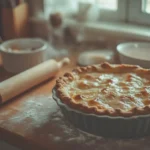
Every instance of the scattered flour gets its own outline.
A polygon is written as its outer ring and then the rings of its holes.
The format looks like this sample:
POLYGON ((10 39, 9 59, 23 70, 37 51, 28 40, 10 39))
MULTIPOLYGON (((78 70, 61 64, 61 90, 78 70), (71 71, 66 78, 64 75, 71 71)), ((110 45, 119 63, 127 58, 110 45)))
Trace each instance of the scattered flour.
MULTIPOLYGON (((150 148, 150 137, 148 137, 137 139, 132 140, 132 139, 125 140, 121 139, 108 139, 90 134, 82 131, 76 128, 67 121, 64 117, 60 110, 52 99, 51 96, 48 97, 43 95, 39 96, 28 99, 24 104, 21 104, 20 109, 19 107, 21 113, 16 113, 12 118, 8 120, 9 124, 8 125, 9 128, 13 128, 9 125, 14 124, 16 124, 16 129, 19 125, 25 127, 27 133, 33 133, 30 131, 34 130, 33 134, 39 138, 47 138, 52 142, 57 144, 61 142, 62 143, 67 146, 70 145, 72 150, 80 150, 78 149, 87 150, 137 150, 142 147, 143 150, 149 150, 150 148)), ((7 123, 4 125, 7 126, 7 123)), ((5 115, 5 111, 4 114, 2 115, 5 115)), ((15 128, 15 126, 12 127, 15 128)))
MULTIPOLYGON (((27 129, 27 130, 31 128, 37 128, 41 126, 47 122, 48 122, 50 117, 49 115, 56 107, 56 103, 54 103, 52 99, 51 101, 49 96, 49 99, 47 96, 42 95, 35 97, 32 97, 28 99, 22 104, 20 106, 18 109, 18 112, 14 115, 8 120, 6 121, 10 122, 4 125, 7 126, 11 126, 8 128, 13 129, 15 128, 15 124, 19 124, 24 126, 24 124, 28 125, 24 128, 27 129), (13 126, 10 125, 13 124, 13 126)), ((4 114, 8 112, 4 112, 3 116, 4 114)))

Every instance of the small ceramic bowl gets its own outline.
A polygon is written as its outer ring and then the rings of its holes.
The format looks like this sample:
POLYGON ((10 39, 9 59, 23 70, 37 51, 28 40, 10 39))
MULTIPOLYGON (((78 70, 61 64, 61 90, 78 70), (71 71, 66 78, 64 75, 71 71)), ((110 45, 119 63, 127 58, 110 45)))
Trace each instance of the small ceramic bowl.
POLYGON ((2 57, 3 65, 6 71, 13 73, 18 73, 28 69, 42 62, 46 59, 46 51, 48 47, 47 43, 41 39, 35 38, 20 38, 22 39, 17 39, 9 40, 5 42, 0 45, 0 49, 2 57))
POLYGON ((150 68, 150 43, 146 42, 131 42, 129 43, 122 43, 118 45, 116 49, 119 54, 120 59, 121 63, 128 64, 138 65, 145 68, 150 68))

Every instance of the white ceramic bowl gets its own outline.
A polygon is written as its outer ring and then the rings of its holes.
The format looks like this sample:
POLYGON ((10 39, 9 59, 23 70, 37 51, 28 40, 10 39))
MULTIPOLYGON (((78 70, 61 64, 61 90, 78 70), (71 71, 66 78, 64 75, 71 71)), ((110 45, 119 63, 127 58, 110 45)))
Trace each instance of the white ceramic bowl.
POLYGON ((138 65, 145 68, 150 68, 150 43, 146 42, 131 42, 129 43, 123 43, 118 45, 116 49, 119 54, 120 59, 121 63, 128 64, 138 65))
POLYGON ((8 72, 17 73, 21 72, 34 66, 42 62, 46 59, 46 51, 48 47, 47 43, 41 39, 35 38, 20 38, 22 39, 17 39, 9 40, 5 42, 0 45, 0 49, 2 57, 3 65, 4 67, 8 72), (12 47, 16 47, 15 46, 20 50, 12 50, 12 47), (33 49, 35 50, 30 50, 33 49))

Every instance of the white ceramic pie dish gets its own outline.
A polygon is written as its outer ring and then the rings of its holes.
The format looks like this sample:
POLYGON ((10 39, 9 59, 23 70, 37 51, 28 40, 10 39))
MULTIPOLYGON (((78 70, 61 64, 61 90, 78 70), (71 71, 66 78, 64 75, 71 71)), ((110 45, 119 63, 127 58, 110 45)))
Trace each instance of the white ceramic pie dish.
POLYGON ((146 42, 130 42, 128 43, 122 43, 117 46, 117 48, 116 48, 120 58, 121 63, 128 64, 138 65, 145 68, 150 68, 150 43, 146 42))
POLYGON ((42 62, 46 59, 46 51, 48 47, 47 43, 41 39, 37 38, 21 38, 17 39, 14 39, 3 42, 0 46, 0 50, 2 58, 4 68, 9 72, 14 73, 18 73, 30 68, 42 62), (14 46, 15 46, 19 49, 17 50, 13 50, 14 46))

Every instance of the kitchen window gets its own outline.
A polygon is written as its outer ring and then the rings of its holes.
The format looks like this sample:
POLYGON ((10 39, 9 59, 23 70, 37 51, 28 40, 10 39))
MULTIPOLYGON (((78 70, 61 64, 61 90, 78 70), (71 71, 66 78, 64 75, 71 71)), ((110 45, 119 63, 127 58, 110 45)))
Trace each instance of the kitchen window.
POLYGON ((126 0, 95 0, 95 3, 99 6, 100 10, 100 20, 111 21, 124 21, 126 16, 126 0))
POLYGON ((60 11, 64 11, 65 13, 69 12, 67 13, 74 12, 72 13, 77 12, 78 8, 78 7, 80 4, 81 3, 88 3, 97 6, 99 9, 99 13, 101 21, 102 20, 109 21, 107 20, 116 21, 121 21, 125 20, 126 2, 126 0, 73 0, 75 1, 67 0, 44 0, 44 11, 46 18, 48 17, 49 13, 55 9, 59 9, 60 11))
POLYGON ((150 0, 132 0, 130 1, 129 10, 129 21, 136 23, 144 24, 147 25, 145 24, 150 24, 150 0))
MULTIPOLYGON (((48 32, 47 29, 47 20, 49 16, 49 15, 53 10, 51 9, 58 9, 67 14, 69 14, 69 18, 67 19, 66 20, 66 24, 74 30, 78 29, 83 26, 86 28, 89 33, 86 34, 92 39, 97 39, 99 36, 112 37, 113 40, 115 35, 116 39, 139 40, 150 41, 150 27, 147 25, 150 25, 150 0, 60 0, 37 0, 35 4, 35 0, 28 0, 33 11, 32 14, 31 22, 32 22, 34 26, 33 31, 34 29, 35 36, 40 36, 46 38, 48 32), (79 15, 79 2, 90 3, 94 5, 98 8, 99 12, 98 14, 99 18, 95 21, 96 20, 92 21, 81 22, 77 21, 74 16, 79 15), (45 29, 44 31, 39 29, 41 29, 41 28, 45 29)), ((84 14, 80 13, 82 17, 82 15, 84 14)))
POLYGON ((82 2, 86 3, 90 3, 94 5, 95 4, 98 8, 99 6, 99 15, 100 20, 105 21, 115 21, 128 22, 146 24, 150 24, 150 0, 73 0, 75 1, 67 0, 43 0, 44 8, 44 13, 47 18, 49 14, 52 10, 53 9, 59 8, 59 10, 63 11, 67 13, 67 12, 71 13, 72 12, 76 12, 78 9, 78 3, 82 2))
POLYGON ((150 13, 150 0, 143 0, 142 3, 142 12, 146 13, 150 13))

